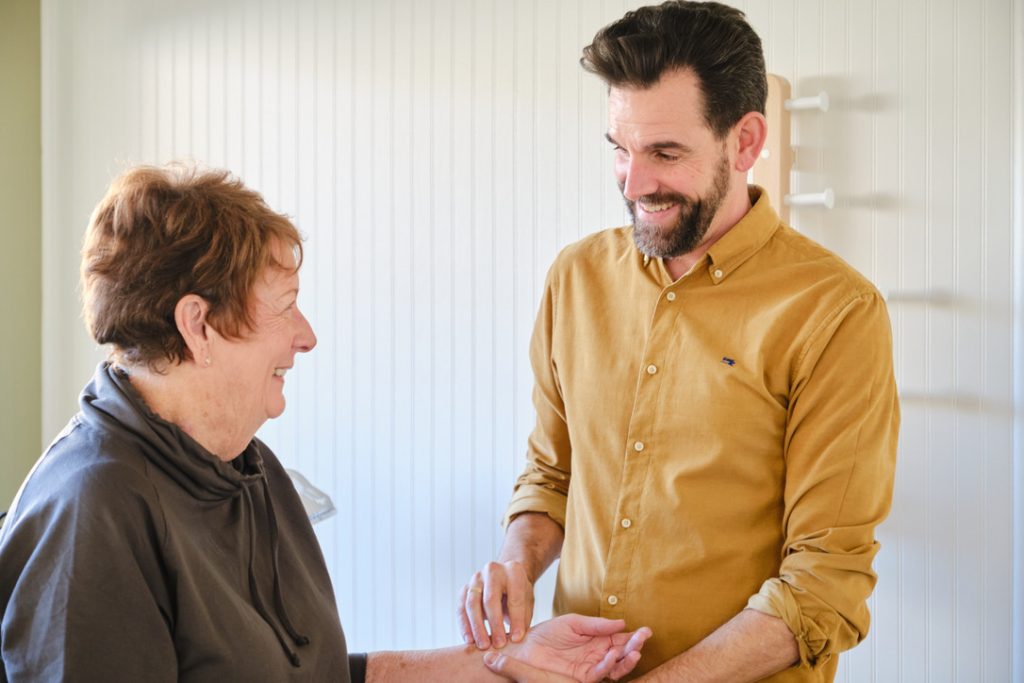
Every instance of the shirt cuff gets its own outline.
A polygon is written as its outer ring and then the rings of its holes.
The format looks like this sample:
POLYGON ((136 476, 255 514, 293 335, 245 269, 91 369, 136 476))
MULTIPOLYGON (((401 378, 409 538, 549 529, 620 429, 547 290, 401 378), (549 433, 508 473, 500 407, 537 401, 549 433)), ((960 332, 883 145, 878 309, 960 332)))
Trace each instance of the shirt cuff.
POLYGON ((518 515, 529 512, 543 513, 547 515, 564 529, 565 525, 566 495, 542 485, 522 485, 517 489, 506 511, 502 524, 504 528, 518 515))
POLYGON ((828 661, 832 656, 832 645, 826 633, 812 620, 804 617, 790 586, 779 578, 773 578, 764 582, 759 592, 748 599, 747 608, 781 619, 792 632, 798 645, 801 664, 812 669, 816 668, 828 661))

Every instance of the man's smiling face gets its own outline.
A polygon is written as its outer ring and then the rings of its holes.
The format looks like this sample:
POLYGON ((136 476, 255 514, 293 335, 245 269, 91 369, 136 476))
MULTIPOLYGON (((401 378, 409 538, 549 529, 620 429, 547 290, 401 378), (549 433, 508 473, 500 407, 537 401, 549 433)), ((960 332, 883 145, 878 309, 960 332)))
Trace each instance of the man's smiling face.
POLYGON ((730 162, 724 141, 716 137, 704 118, 704 99, 696 76, 690 69, 665 73, 656 84, 647 89, 612 86, 609 91, 609 128, 607 136, 615 148, 615 175, 634 223, 634 238, 640 251, 652 257, 672 258, 691 252, 703 243, 730 188, 731 177, 730 162))

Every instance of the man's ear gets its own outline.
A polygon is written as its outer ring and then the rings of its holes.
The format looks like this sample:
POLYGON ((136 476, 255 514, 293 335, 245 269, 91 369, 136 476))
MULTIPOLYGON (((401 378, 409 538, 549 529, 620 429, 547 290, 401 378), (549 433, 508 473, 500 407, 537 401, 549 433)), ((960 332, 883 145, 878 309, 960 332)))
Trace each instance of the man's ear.
POLYGON ((198 364, 208 364, 210 341, 210 328, 207 322, 207 317, 209 310, 209 305, 207 301, 198 295, 189 293, 182 297, 175 306, 175 320, 176 326, 192 356, 193 360, 198 364))
POLYGON ((767 123, 765 117, 758 112, 749 112, 737 122, 733 129, 736 134, 737 154, 735 162, 735 170, 746 173, 751 169, 758 159, 766 140, 767 132, 767 123))

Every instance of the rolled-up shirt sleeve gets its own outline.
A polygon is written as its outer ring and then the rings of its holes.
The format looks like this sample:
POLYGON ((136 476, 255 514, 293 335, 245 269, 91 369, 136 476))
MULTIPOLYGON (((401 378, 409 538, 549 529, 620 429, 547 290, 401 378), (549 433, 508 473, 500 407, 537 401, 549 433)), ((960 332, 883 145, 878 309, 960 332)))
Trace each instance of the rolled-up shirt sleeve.
POLYGON ((877 581, 871 564, 879 549, 874 531, 890 511, 899 425, 899 412, 892 360, 891 328, 885 306, 877 292, 858 295, 834 309, 809 339, 795 366, 785 445, 784 541, 779 576, 766 580, 746 606, 782 619, 796 636, 802 665, 816 667, 865 638, 870 619, 866 601, 877 581))
POLYGON ((556 305, 553 267, 548 274, 530 345, 530 357, 534 375, 533 401, 536 412, 536 424, 528 440, 526 468, 516 481, 514 491, 503 522, 506 526, 515 516, 527 512, 540 512, 546 514, 564 528, 565 524, 567 498, 571 469, 571 446, 565 408, 557 371, 551 352, 555 325, 556 305))

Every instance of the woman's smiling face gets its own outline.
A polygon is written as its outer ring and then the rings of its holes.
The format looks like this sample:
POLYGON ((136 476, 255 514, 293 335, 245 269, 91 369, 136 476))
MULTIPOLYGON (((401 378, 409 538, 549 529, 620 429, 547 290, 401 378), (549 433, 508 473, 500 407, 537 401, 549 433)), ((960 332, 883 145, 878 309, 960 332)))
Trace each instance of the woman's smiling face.
POLYGON ((278 417, 285 408, 284 388, 285 374, 293 365, 296 353, 309 352, 316 344, 316 337, 309 323, 298 307, 299 280, 294 253, 283 244, 275 244, 272 251, 274 261, 280 265, 269 265, 254 284, 250 301, 253 325, 239 340, 220 337, 214 351, 213 364, 221 378, 225 390, 221 398, 224 412, 235 417, 235 428, 250 429, 253 435, 267 419, 278 417))

